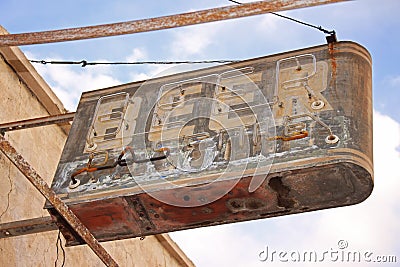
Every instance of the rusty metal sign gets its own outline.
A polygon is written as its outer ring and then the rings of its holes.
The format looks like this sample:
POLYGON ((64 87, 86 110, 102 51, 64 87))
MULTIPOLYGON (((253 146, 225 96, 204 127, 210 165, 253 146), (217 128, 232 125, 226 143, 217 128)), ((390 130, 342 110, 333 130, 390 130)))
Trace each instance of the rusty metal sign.
MULTIPOLYGON (((370 195, 373 185, 372 144, 372 93, 371 56, 362 46, 351 42, 339 42, 210 68, 180 73, 95 91, 83 93, 79 106, 52 185, 54 191, 85 224, 98 240, 103 241, 142 236, 198 227, 277 216, 359 203, 370 195)), ((81 243, 64 227, 63 232, 70 246, 81 243)), ((46 207, 63 225, 63 220, 49 203, 46 207)))

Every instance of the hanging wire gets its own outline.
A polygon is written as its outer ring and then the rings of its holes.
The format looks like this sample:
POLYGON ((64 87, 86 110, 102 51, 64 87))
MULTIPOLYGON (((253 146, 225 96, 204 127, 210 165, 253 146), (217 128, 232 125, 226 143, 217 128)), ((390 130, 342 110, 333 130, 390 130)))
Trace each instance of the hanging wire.
POLYGON ((65 258, 66 260, 65 253, 64 247, 63 247, 60 233, 61 233, 59 229, 57 238, 56 243, 56 251, 57 255, 54 265, 55 263, 55 267, 57 267, 57 263, 59 258, 59 247, 61 248, 63 257, 62 263, 61 267, 64 267, 65 263, 65 258))
POLYGON ((128 62, 92 62, 84 60, 78 61, 56 61, 36 60, 30 60, 31 63, 39 63, 44 65, 48 64, 67 65, 81 65, 81 67, 91 66, 96 65, 146 65, 144 64, 151 65, 162 65, 185 64, 201 64, 220 63, 220 64, 227 63, 232 63, 241 61, 239 60, 212 60, 190 61, 150 61, 128 62))
MULTIPOLYGON (((324 29, 322 26, 318 26, 308 23, 295 19, 290 17, 273 12, 270 12, 270 14, 272 14, 276 16, 290 20, 303 25, 314 28, 326 34, 333 36, 336 34, 334 30, 329 31, 329 30, 324 29)), ((230 2, 237 4, 242 5, 243 3, 233 0, 227 0, 230 2)), ((336 40, 336 37, 335 38, 336 40)))
MULTIPOLYGON (((76 61, 57 61, 35 60, 30 60, 31 63, 37 63, 45 65, 47 64, 64 65, 81 65, 81 67, 91 66, 98 65, 162 65, 185 64, 204 64, 219 63, 219 64, 240 62, 240 60, 211 60, 189 61, 149 61, 127 62, 91 62, 86 60, 76 61)), ((336 34, 335 30, 325 30, 322 26, 318 26, 302 21, 283 15, 274 12, 270 12, 270 14, 286 19, 318 30, 328 35, 326 38, 329 44, 337 41, 336 34)), ((244 4, 234 0, 227 0, 230 2, 240 5, 244 4)))

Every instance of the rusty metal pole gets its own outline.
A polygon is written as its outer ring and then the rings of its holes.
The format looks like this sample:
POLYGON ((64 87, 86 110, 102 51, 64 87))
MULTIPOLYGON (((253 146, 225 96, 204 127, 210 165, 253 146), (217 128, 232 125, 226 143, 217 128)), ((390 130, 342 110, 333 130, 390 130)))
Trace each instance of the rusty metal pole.
POLYGON ((16 34, 0 35, 0 46, 16 46, 49 43, 78 40, 137 33, 153 31, 172 28, 231 19, 287 10, 338 2, 349 0, 270 0, 268 1, 262 1, 247 3, 240 5, 228 6, 179 14, 153 18, 116 23, 92 26, 57 30, 38 32, 16 34))
POLYGON ((40 192, 53 206, 60 214, 80 236, 100 259, 108 266, 118 266, 118 265, 111 256, 100 244, 87 228, 82 223, 68 207, 51 189, 47 184, 25 159, 20 155, 12 145, 0 134, 0 149, 7 157, 24 175, 40 192))
POLYGON ((55 124, 59 124, 66 123, 73 120, 75 115, 75 112, 69 112, 71 113, 60 114, 49 116, 37 118, 18 121, 0 124, 0 134, 2 134, 6 132, 37 127, 55 124))
POLYGON ((5 223, 0 223, 0 238, 6 238, 18 236, 44 232, 58 230, 56 223, 52 219, 50 215, 45 217, 41 217, 30 219, 5 223))

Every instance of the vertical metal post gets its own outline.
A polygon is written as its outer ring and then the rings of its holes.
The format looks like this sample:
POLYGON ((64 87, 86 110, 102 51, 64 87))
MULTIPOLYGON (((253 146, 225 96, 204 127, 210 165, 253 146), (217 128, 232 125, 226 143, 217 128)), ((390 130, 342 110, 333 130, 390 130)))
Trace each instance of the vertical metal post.
POLYGON ((107 251, 105 250, 91 233, 60 198, 56 195, 41 177, 32 167, 0 133, 0 149, 7 157, 24 175, 54 207, 60 214, 80 236, 100 259, 108 266, 118 266, 118 265, 107 251))

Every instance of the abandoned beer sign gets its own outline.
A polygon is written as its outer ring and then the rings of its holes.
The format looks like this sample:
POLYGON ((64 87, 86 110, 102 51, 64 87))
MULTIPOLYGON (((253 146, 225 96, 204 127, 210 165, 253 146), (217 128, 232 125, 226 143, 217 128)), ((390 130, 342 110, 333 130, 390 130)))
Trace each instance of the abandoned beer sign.
MULTIPOLYGON (((100 241, 136 237, 198 227, 264 218, 359 203, 370 195, 373 185, 372 146, 372 101, 371 56, 362 46, 351 42, 339 42, 225 65, 170 75, 90 92, 83 93, 80 103, 53 182, 52 188, 100 241)), ((50 205, 46 205, 60 227, 69 245, 81 244, 81 240, 50 205)))

